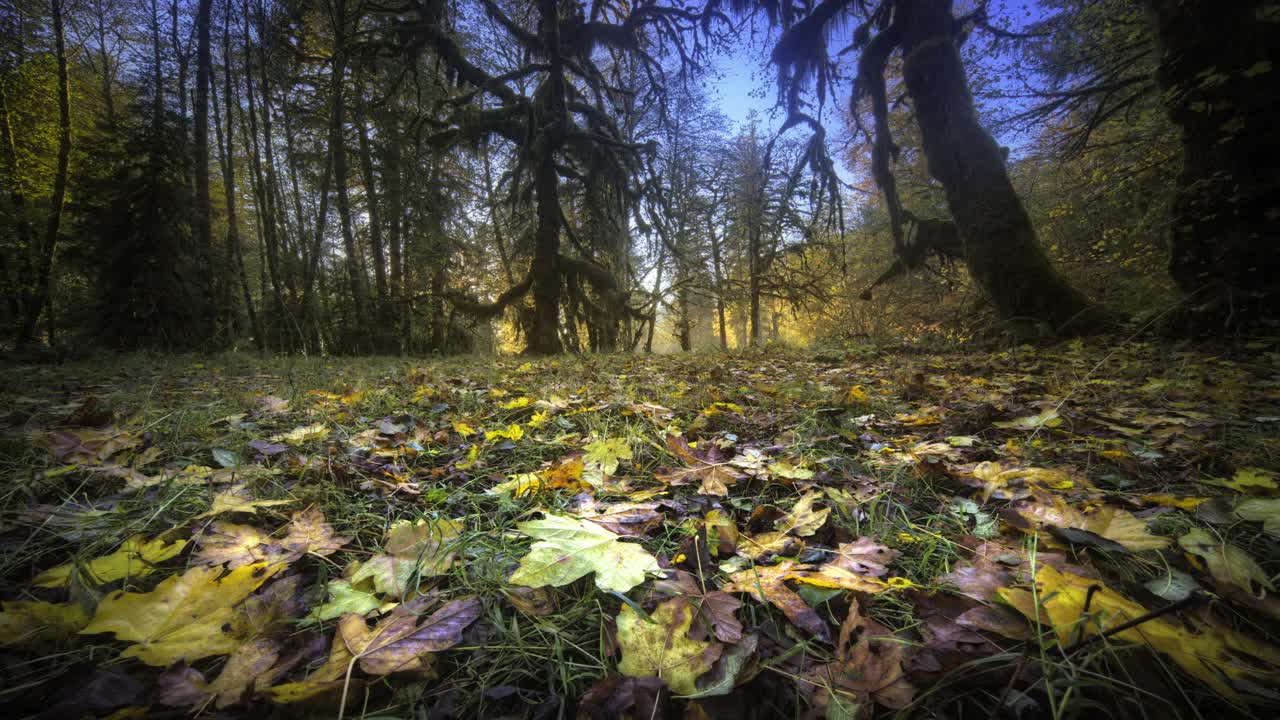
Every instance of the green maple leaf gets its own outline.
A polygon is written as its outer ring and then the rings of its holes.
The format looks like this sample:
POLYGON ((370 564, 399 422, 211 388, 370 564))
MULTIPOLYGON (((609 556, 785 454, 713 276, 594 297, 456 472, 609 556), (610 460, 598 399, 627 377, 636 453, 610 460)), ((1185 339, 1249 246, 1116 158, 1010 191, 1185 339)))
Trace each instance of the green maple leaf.
POLYGON ((619 536, 595 523, 570 517, 549 514, 545 519, 520 523, 517 527, 523 533, 537 539, 510 580, 514 584, 532 587, 563 586, 594 571, 596 586, 605 591, 626 592, 644 581, 647 574, 658 574, 660 569, 656 559, 638 545, 619 541, 619 536))

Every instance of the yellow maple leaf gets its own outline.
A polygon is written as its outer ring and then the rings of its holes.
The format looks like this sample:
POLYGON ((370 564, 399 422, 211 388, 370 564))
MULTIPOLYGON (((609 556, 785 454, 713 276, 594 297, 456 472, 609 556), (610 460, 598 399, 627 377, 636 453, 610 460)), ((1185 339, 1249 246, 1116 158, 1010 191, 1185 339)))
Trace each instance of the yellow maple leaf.
POLYGON ((34 646, 72 637, 88 623, 89 617, 77 603, 61 604, 33 601, 6 601, 0 604, 0 646, 15 645, 34 646))
POLYGON ((148 593, 113 592, 103 599, 89 624, 79 632, 84 635, 111 633, 119 640, 134 643, 121 654, 127 658, 137 658, 148 665, 167 666, 180 661, 188 662, 205 657, 230 653, 240 645, 240 640, 227 632, 235 613, 233 608, 286 565, 261 562, 237 568, 220 579, 222 567, 193 567, 182 575, 169 577, 148 593))
POLYGON ((617 668, 624 676, 637 678, 656 677, 662 679, 673 692, 682 695, 691 695, 697 692, 695 682, 697 678, 709 671, 723 649, 719 643, 692 640, 688 635, 694 619, 694 608, 686 600, 677 598, 661 603, 652 615, 652 622, 647 622, 627 604, 623 606, 617 620, 617 638, 623 654, 617 668))
MULTIPOLYGON (((1146 645, 1166 655, 1186 671, 1226 697, 1237 701, 1241 699, 1236 688, 1253 684, 1264 687, 1268 681, 1261 676, 1274 673, 1280 664, 1280 649, 1264 644, 1224 626, 1210 625, 1192 618, 1175 619, 1167 616, 1152 618, 1108 637, 1124 641, 1146 645)), ((1022 589, 999 588, 1000 596, 1033 622, 1047 622, 1057 634, 1060 643, 1070 645, 1078 638, 1087 638, 1148 615, 1147 608, 1094 580, 1063 572, 1043 564, 1036 573, 1037 594, 1022 589)))
POLYGON ((231 487, 215 495, 208 511, 196 516, 197 519, 215 516, 221 514, 234 512, 255 513, 260 508, 289 504, 295 501, 290 499, 276 500, 263 500, 254 498, 246 485, 240 484, 231 487))
MULTIPOLYGON (((84 577, 92 582, 103 584, 128 577, 140 577, 154 572, 154 565, 177 555, 187 544, 186 539, 167 544, 161 539, 148 539, 142 535, 136 535, 126 540, 116 552, 90 560, 81 566, 84 577)), ((67 563, 42 572, 33 581, 33 586, 46 588, 67 586, 76 563, 67 563)))
POLYGON ((489 431, 485 434, 486 441, 492 441, 496 439, 505 439, 513 441, 519 441, 524 435, 523 428, 518 424, 510 424, 505 430, 489 431))
POLYGON ((291 445, 302 445, 312 441, 322 440, 328 436, 330 432, 329 428, 322 423, 318 423, 296 428, 288 432, 271 436, 273 441, 282 441, 291 445))
POLYGON ((1160 549, 1170 544, 1170 538, 1153 535, 1147 531, 1146 522, 1123 510, 1108 505, 1086 512, 1070 506, 1059 498, 1053 498, 1053 504, 1031 503, 1015 508, 1017 513, 1035 526, 1047 525, 1059 528, 1069 528, 1086 531, 1117 543, 1132 551, 1160 549))

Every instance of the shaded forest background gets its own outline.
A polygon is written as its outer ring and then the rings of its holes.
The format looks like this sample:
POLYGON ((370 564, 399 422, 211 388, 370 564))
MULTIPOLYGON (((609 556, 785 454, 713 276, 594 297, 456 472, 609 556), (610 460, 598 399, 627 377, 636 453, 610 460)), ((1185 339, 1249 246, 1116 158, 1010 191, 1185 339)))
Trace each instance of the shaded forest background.
POLYGON ((1277 214, 1271 58, 1280 17, 1275 4, 1045 0, 1031 22, 978 2, 888 1, 638 3, 471 0, 3 0, 0 20, 0 319, 7 345, 349 353, 737 348, 773 341, 805 343, 854 335, 970 337, 991 332, 1048 335, 1096 330, 1126 316, 1155 323, 1195 311, 1194 331, 1231 332, 1274 318, 1274 253, 1266 250, 1277 214), (778 115, 733 127, 710 96, 715 62, 746 48, 778 71, 778 115), (956 219, 964 250, 910 249, 924 224, 910 219, 956 219), (976 210, 1030 223, 1007 242, 976 210), (897 257, 912 271, 858 298, 897 257), (988 131, 1004 144, 1007 161, 993 168, 990 160, 988 131), (938 47, 958 51, 962 66, 927 56, 938 47), (949 121, 977 114, 969 137, 949 121), (1063 294, 1056 299, 1043 280, 1061 275, 1063 294), (1006 175, 1017 197, 992 191, 1006 175), (1012 198, 1012 206, 984 207, 991 198, 1012 198))

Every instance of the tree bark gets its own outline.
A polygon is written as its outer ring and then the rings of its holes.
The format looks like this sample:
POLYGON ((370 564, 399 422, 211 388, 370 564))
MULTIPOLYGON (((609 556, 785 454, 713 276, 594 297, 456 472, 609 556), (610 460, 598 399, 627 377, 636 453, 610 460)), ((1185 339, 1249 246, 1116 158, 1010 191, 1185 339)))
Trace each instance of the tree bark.
POLYGON ((363 84, 358 82, 355 103, 356 116, 354 120, 356 126, 362 178, 365 189, 366 208, 369 215, 369 234, 374 267, 375 289, 375 301, 380 325, 384 318, 387 305, 388 289, 381 208, 375 175, 368 129, 363 84))
POLYGON ((714 223, 709 215, 709 230, 712 254, 716 301, 719 331, 719 341, 721 350, 728 350, 726 316, 722 262, 720 239, 715 230, 714 223))
POLYGON ((534 256, 532 265, 534 310, 533 326, 526 350, 530 354, 556 354, 562 350, 559 334, 560 288, 559 249, 561 217, 559 194, 559 179, 554 156, 563 142, 564 126, 567 122, 563 60, 560 54, 558 0, 540 0, 542 36, 548 58, 549 76, 541 93, 540 108, 543 116, 539 121, 539 136, 535 141, 536 164, 534 184, 537 201, 537 224, 534 240, 534 256))
POLYGON ((349 283, 353 299, 356 334, 364 339, 368 337, 367 309, 368 302, 365 280, 361 267, 360 254, 353 232, 347 181, 348 175, 344 128, 345 114, 344 82, 345 69, 346 7, 345 0, 335 0, 335 43, 331 81, 331 110, 329 122, 329 134, 335 180, 337 206, 344 246, 349 283))
POLYGON ((200 0, 196 19, 197 51, 196 93, 194 110, 195 178, 195 200, 196 264, 200 291, 204 306, 196 314, 204 327, 198 332, 205 337, 213 337, 215 304, 213 286, 215 275, 212 264, 212 223, 209 181, 208 110, 211 68, 210 31, 212 0, 200 0))
MULTIPOLYGON (((231 275, 237 275, 256 348, 262 352, 265 348, 265 336, 255 308, 243 259, 237 209, 234 160, 235 156, 233 112, 237 106, 232 75, 230 28, 232 20, 232 3, 228 0, 225 7, 225 18, 222 49, 223 57, 225 115, 225 139, 219 139, 219 147, 223 149, 222 168, 227 218, 227 235, 225 253, 224 281, 229 287, 232 282, 231 275)), ((228 286, 226 294, 230 302, 231 293, 228 286)), ((216 114, 217 104, 215 99, 214 108, 216 114)))
MULTIPOLYGON (((25 313, 18 337, 18 345, 28 345, 34 341, 38 322, 42 312, 50 304, 52 267, 56 249, 67 185, 71 143, 70 101, 68 72, 63 11, 63 0, 50 0, 51 17, 57 67, 57 93, 59 117, 58 132, 58 149, 52 193, 44 240, 39 250, 34 288, 29 299, 25 304, 25 313)), ((49 340, 53 340, 51 330, 49 340)))
POLYGON ((1183 312, 1173 314, 1166 328, 1179 333, 1217 333, 1252 328, 1280 320, 1280 255, 1276 251, 1280 205, 1280 132, 1275 120, 1280 110, 1280 93, 1275 89, 1277 49, 1280 45, 1280 24, 1263 18, 1263 12, 1278 9, 1275 0, 1254 0, 1226 3, 1203 0, 1148 0, 1160 52, 1158 78, 1171 120, 1181 129, 1183 168, 1177 182, 1170 236, 1170 273, 1187 299, 1183 312))
POLYGON ((954 41, 955 24, 949 0, 897 0, 897 23, 901 23, 905 82, 915 109, 930 173, 942 184, 965 247, 965 258, 974 281, 1003 318, 1047 324, 1055 333, 1072 334, 1095 332, 1111 325, 1108 315, 1067 283, 1055 270, 1039 242, 1029 218, 1010 181, 999 146, 978 120, 959 52, 954 41))
POLYGON ((12 286, 12 292, 7 293, 10 298, 10 306, 14 318, 25 318, 24 303, 26 294, 24 285, 30 278, 32 243, 33 236, 26 209, 26 199, 20 182, 21 170, 7 99, 3 84, 0 84, 0 133, 3 137, 6 171, 11 179, 10 186, 10 198, 15 218, 15 234, 18 246, 16 255, 18 268, 14 269, 15 276, 10 277, 7 272, 3 279, 12 286))
MULTIPOLYGON (((281 279, 279 247, 274 219, 274 203, 267 188, 258 133, 258 114, 251 68, 252 58, 248 0, 243 0, 242 15, 244 38, 244 77, 247 104, 248 138, 251 145, 250 164, 253 174, 253 187, 256 204, 256 214, 265 263, 265 274, 269 281, 271 309, 264 321, 264 329, 272 335, 271 347, 285 350, 284 335, 284 301, 281 279)), ((268 296, 264 286, 264 298, 268 296)))

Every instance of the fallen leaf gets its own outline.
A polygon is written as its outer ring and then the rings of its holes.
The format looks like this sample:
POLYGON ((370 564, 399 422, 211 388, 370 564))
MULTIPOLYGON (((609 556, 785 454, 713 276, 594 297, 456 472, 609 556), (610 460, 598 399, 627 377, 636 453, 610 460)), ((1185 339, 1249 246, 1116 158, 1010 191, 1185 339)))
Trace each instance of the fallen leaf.
POLYGON ((313 610, 311 616, 320 620, 332 620, 347 614, 366 616, 384 605, 375 591, 371 578, 357 586, 348 580, 338 579, 329 581, 326 586, 328 600, 313 610))
POLYGON ((319 508, 313 507, 293 514, 287 529, 287 535, 278 542, 283 547, 298 556, 307 554, 325 556, 332 554, 350 542, 351 538, 337 535, 319 508))
POLYGON ((750 680, 759 670, 754 663, 757 659, 756 652, 759 642, 758 635, 752 634, 742 637, 736 644, 730 645, 722 652, 720 657, 712 667, 711 671, 698 679, 699 691, 683 697, 687 699, 727 695, 737 686, 750 680))
POLYGON ((851 704, 857 709, 872 701, 890 709, 903 709, 911 704, 915 691, 906 678, 902 666, 906 644, 894 641, 887 630, 862 614, 857 600, 851 602, 849 613, 842 624, 837 645, 837 661, 816 668, 811 681, 816 689, 815 706, 824 707, 834 702, 839 706, 851 704))
POLYGON ((660 503, 654 502, 600 504, 592 500, 579 506, 575 513, 579 518, 588 520, 616 534, 631 537, 644 537, 662 522, 663 516, 657 509, 660 503))
POLYGON ((1052 428, 1061 425, 1062 421, 1057 408, 1050 408, 1034 415, 1019 417, 1009 421, 1000 421, 991 423, 996 427, 1007 429, 1034 431, 1045 427, 1052 428))
POLYGON ((701 640, 713 635, 718 640, 725 643, 737 643, 742 637, 742 626, 735 614, 742 602, 726 592, 706 589, 694 575, 682 570, 677 570, 674 576, 654 582, 654 591, 685 598, 694 609, 694 620, 690 635, 693 639, 701 640))
POLYGON ((792 623, 828 643, 832 642, 831 631, 826 622, 797 594, 786 585, 786 581, 791 578, 798 568, 808 568, 785 559, 776 566, 758 566, 730 574, 729 581, 721 589, 725 592, 740 592, 750 594, 757 602, 769 603, 780 609, 792 623))
POLYGON ((1210 478, 1201 480, 1201 482, 1231 489, 1241 493, 1254 494, 1271 494, 1280 488, 1277 484, 1277 473, 1267 469, 1255 467, 1245 467, 1237 470, 1230 479, 1218 478, 1210 478))
POLYGON ((831 511, 830 507, 814 511, 813 507, 814 503, 822 499, 822 494, 816 491, 810 491, 802 496, 785 516, 775 521, 775 527, 777 531, 801 537, 811 536, 824 525, 831 511))
MULTIPOLYGON (((142 535, 136 535, 123 542, 119 549, 111 554, 92 559, 80 566, 83 578, 97 584, 106 584, 123 578, 145 576, 155 571, 155 565, 175 556, 185 548, 187 541, 182 539, 168 544, 160 539, 148 539, 142 535)), ((70 581, 71 576, 76 567, 77 563, 67 563, 40 573, 31 583, 36 587, 65 587, 70 581)))
POLYGON ((1263 531, 1274 536, 1280 536, 1280 498, 1250 498, 1242 501, 1235 506, 1234 511, 1239 518, 1248 521, 1261 522, 1263 531))
POLYGON ((699 492, 708 495, 723 496, 729 494, 727 488, 743 478, 744 474, 733 467, 714 445, 700 454, 695 452, 684 437, 675 435, 667 435, 666 442, 668 447, 687 467, 656 473, 656 478, 670 485, 678 486, 699 482, 699 492))
POLYGON ((259 678, 270 670, 279 656, 280 644, 273 639, 260 639, 243 644, 230 655, 217 678, 212 683, 206 683, 203 674, 182 665, 161 678, 159 702, 167 705, 186 706, 198 706, 214 697, 216 707, 222 709, 245 701, 252 693, 259 678))
POLYGON ((1146 522, 1123 510, 1110 506, 1104 506, 1088 512, 1077 510, 1058 498, 1053 498, 1052 504, 1036 503, 1025 503, 1014 508, 1015 512, 1024 520, 1036 527, 1047 525, 1059 528, 1072 528, 1089 532, 1119 544, 1132 551, 1161 549, 1169 545, 1171 540, 1166 537, 1153 535, 1147 531, 1146 522))
POLYGON ((421 519, 417 521, 403 520, 394 523, 388 531, 385 552, 368 558, 350 578, 353 585, 371 577, 378 592, 397 598, 405 597, 415 584, 415 580, 441 575, 450 569, 454 561, 454 552, 450 546, 464 528, 462 520, 438 519, 421 519))
MULTIPOLYGON (((1169 657, 1178 665, 1225 697, 1237 702, 1243 699, 1242 691, 1249 686, 1264 687, 1280 666, 1280 651, 1224 626, 1207 624, 1189 617, 1173 618, 1166 617, 1150 618, 1135 626, 1109 635, 1109 639, 1147 645, 1169 657)), ((1046 622, 1056 632, 1059 642, 1065 646, 1146 616, 1148 612, 1145 607, 1119 594, 1099 581, 1061 572, 1047 564, 1038 569, 1035 580, 1037 592, 1012 588, 1001 589, 1000 596, 1032 622, 1046 622)))
POLYGON ((106 596, 99 605, 90 623, 79 632, 84 635, 113 633, 117 639, 134 643, 121 654, 127 658, 137 658, 148 665, 165 666, 181 661, 188 662, 212 655, 222 655, 234 651, 241 643, 226 631, 234 615, 233 608, 283 567, 262 562, 237 568, 220 579, 223 571, 221 567, 193 567, 182 575, 167 578, 149 593, 132 593, 117 591, 106 596))
POLYGON ((834 552, 834 556, 828 564, 859 574, 875 577, 884 577, 888 572, 887 565, 893 562, 901 553, 877 542, 871 537, 860 537, 854 541, 840 544, 834 552))
POLYGON ((627 604, 623 606, 617 618, 617 636, 622 655, 617 668, 623 675, 634 678, 659 677, 676 694, 689 695, 697 692, 696 679, 710 670, 713 663, 719 658, 722 648, 719 643, 691 640, 688 634, 693 621, 693 610, 689 604, 678 598, 661 603, 652 614, 652 622, 647 622, 627 604))
POLYGON ((254 498, 245 484, 238 484, 218 493, 213 498, 210 509, 206 512, 196 516, 197 519, 216 516, 221 514, 235 512, 256 513, 259 508, 291 504, 294 500, 263 500, 254 498))
POLYGON ((594 441, 585 446, 584 460, 589 463, 593 463, 599 466, 606 476, 615 474, 621 460, 631 460, 633 456, 633 451, 624 438, 613 438, 594 441))
POLYGON ((90 621, 87 613, 76 603, 63 604, 35 601, 2 601, 0 605, 0 646, 18 645, 23 646, 47 646, 73 638, 90 621))
POLYGON ((463 630, 478 618, 482 608, 479 598, 466 597, 451 601, 419 623, 419 617, 409 606, 401 606, 390 615, 384 618, 373 628, 369 628, 364 618, 357 614, 344 615, 339 624, 339 632, 351 655, 357 658, 361 669, 371 675, 385 675, 390 673, 427 669, 424 656, 453 647, 461 641, 463 630))
POLYGON ((287 560, 289 553, 279 545, 273 542, 260 530, 253 526, 222 522, 217 521, 195 540, 201 549, 192 557, 195 562, 206 565, 227 565, 229 570, 260 562, 274 563, 287 560))
POLYGON ((521 532, 537 539, 509 581, 514 584, 532 587, 563 586, 594 571, 596 587, 606 591, 626 592, 642 582, 648 574, 657 574, 661 571, 656 560, 639 545, 619 541, 619 536, 594 523, 567 516, 548 514, 544 519, 520 523, 516 526, 521 532))
POLYGON ((1178 538, 1179 545, 1188 552, 1198 556, 1203 559, 1213 577, 1220 581, 1237 587, 1252 595, 1259 596, 1257 588, 1274 592, 1275 588, 1267 574, 1247 552, 1233 545, 1217 541, 1203 529, 1195 528, 1178 538))
POLYGON ((284 442, 290 445, 298 446, 327 438, 330 433, 330 429, 322 423, 298 427, 288 432, 272 436, 271 440, 277 442, 284 442))

